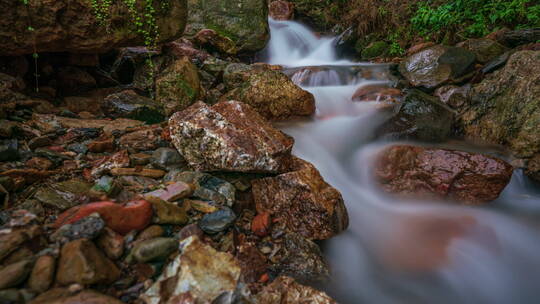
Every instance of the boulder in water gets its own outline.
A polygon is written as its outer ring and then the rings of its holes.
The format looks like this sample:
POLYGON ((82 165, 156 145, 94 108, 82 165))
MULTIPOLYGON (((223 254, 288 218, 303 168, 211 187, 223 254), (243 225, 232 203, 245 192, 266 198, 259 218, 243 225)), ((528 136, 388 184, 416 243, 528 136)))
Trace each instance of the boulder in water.
POLYGON ((274 173, 281 172, 287 167, 293 142, 292 138, 274 128, 249 106, 243 103, 235 101, 224 101, 210 107, 202 102, 198 102, 185 110, 174 114, 169 121, 169 126, 173 144, 193 168, 202 171, 224 171, 274 173))
POLYGON ((425 199, 429 198, 454 200, 468 204, 481 204, 495 200, 510 181, 513 169, 511 165, 500 159, 480 154, 461 151, 402 145, 396 145, 384 149, 378 155, 374 172, 381 188, 386 192, 408 197, 417 197, 425 199))

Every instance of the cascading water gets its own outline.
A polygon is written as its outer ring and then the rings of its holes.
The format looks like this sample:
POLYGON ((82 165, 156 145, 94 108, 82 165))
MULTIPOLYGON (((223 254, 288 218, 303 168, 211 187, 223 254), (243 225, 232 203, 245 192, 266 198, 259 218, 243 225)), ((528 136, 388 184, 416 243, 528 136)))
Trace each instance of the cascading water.
POLYGON ((540 193, 517 171, 500 198, 489 207, 481 208, 410 201, 402 202, 381 193, 374 184, 370 172, 373 154, 389 143, 372 141, 374 130, 384 119, 384 114, 377 110, 376 103, 353 103, 350 98, 360 86, 391 81, 387 66, 337 60, 334 49, 334 39, 326 37, 318 38, 307 28, 295 22, 270 20, 271 38, 265 54, 268 63, 284 65, 284 71, 298 84, 315 95, 317 112, 313 120, 282 125, 282 129, 295 138, 295 154, 313 163, 329 183, 341 191, 346 203, 350 220, 349 230, 325 243, 325 253, 333 269, 333 278, 326 290, 341 303, 537 303, 540 298, 540 226, 534 217, 540 215, 540 193))

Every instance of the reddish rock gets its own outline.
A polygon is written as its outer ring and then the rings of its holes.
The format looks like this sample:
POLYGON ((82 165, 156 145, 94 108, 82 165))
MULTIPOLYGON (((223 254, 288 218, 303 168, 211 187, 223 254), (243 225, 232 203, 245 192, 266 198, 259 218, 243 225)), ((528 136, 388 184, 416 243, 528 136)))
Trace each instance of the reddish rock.
POLYGON ((146 196, 153 196, 161 199, 162 200, 171 202, 180 199, 188 197, 193 193, 193 189, 190 185, 183 182, 176 182, 169 185, 164 189, 160 189, 144 194, 146 196))
POLYGON ((140 176, 154 178, 159 178, 163 177, 166 173, 165 171, 157 169, 135 168, 115 168, 110 170, 111 175, 124 176, 140 176))
POLYGON ((269 5, 269 16, 274 19, 277 20, 289 20, 293 19, 294 11, 294 4, 290 2, 278 0, 279 1, 272 1, 269 5))
POLYGON ((269 285, 265 287, 262 291, 255 296, 258 304, 275 304, 273 303, 288 304, 307 303, 314 304, 336 304, 336 302, 325 293, 308 286, 301 285, 291 278, 286 276, 280 276, 269 285))
POLYGON ((253 196, 258 213, 269 213, 272 217, 285 224, 289 230, 296 232, 307 238, 320 240, 329 238, 344 230, 348 225, 348 215, 341 194, 334 188, 326 183, 316 168, 308 162, 295 158, 292 167, 294 171, 271 177, 253 180, 252 185, 253 196))
POLYGON ((175 113, 169 120, 169 124, 173 144, 194 169, 201 171, 267 172, 273 173, 282 171, 287 165, 294 140, 275 128, 248 105, 235 101, 225 101, 210 107, 202 102, 198 102, 184 111, 175 113))
POLYGON ((122 150, 110 156, 107 156, 99 160, 94 164, 94 168, 91 171, 91 176, 96 177, 96 178, 102 175, 110 172, 110 170, 117 168, 121 168, 128 167, 130 164, 129 154, 128 154, 127 150, 122 150))
POLYGON ((249 284, 258 281, 262 275, 264 275, 267 271, 268 266, 266 261, 266 257, 262 255, 255 245, 250 243, 246 243, 237 247, 236 259, 238 260, 241 270, 241 274, 244 282, 249 284))
POLYGON ((57 228, 65 224, 71 224, 95 212, 99 213, 101 217, 109 228, 121 234, 126 234, 131 231, 136 230, 138 231, 143 229, 150 223, 153 213, 152 208, 152 204, 144 200, 140 200, 122 204, 105 201, 76 206, 71 208, 59 215, 54 225, 57 228))
POLYGON ((115 232, 111 229, 106 227, 97 240, 97 244, 102 251, 110 258, 113 260, 115 260, 121 257, 124 251, 124 237, 119 234, 115 232))
POLYGON ((379 85, 369 85, 358 88, 352 97, 352 100, 361 102, 370 101, 393 103, 399 102, 403 96, 402 92, 398 89, 379 85))
POLYGON ((209 47, 218 51, 222 53, 229 54, 233 55, 237 53, 237 49, 234 41, 229 38, 219 34, 215 30, 209 29, 203 29, 197 33, 194 39, 199 46, 204 46, 209 47))
POLYGON ((26 162, 26 166, 32 168, 38 169, 45 170, 51 169, 54 165, 51 160, 41 157, 34 157, 32 158, 26 162))
POLYGON ((258 236, 263 237, 267 235, 269 231, 271 222, 270 221, 270 214, 268 213, 263 213, 259 214, 254 217, 251 225, 251 229, 254 234, 258 236))
POLYGON ((387 192, 406 196, 455 200, 463 203, 478 204, 488 202, 497 198, 510 180, 513 169, 511 165, 500 159, 480 154, 451 150, 401 145, 385 148, 378 156, 374 173, 382 189, 387 192))
POLYGON ((154 150, 158 148, 162 130, 160 127, 153 126, 149 126, 143 128, 124 135, 120 137, 118 141, 120 148, 138 151, 147 151, 154 150))
POLYGON ((83 303, 88 304, 123 304, 123 302, 114 298, 97 292, 89 289, 78 292, 77 291, 73 291, 67 288, 54 288, 40 295, 28 303, 31 304, 79 304, 83 303))
POLYGON ((65 285, 76 283, 80 284, 113 283, 120 275, 120 271, 113 262, 106 258, 100 250, 94 245, 92 241, 85 239, 79 239, 66 244, 62 247, 58 264, 57 274, 56 278, 58 283, 65 285))
POLYGON ((185 39, 180 39, 165 45, 164 51, 169 53, 177 59, 184 57, 188 57, 191 61, 195 61, 204 62, 210 55, 206 52, 198 49, 193 46, 191 42, 185 39))
POLYGON ((45 255, 39 257, 36 261, 32 270, 30 277, 28 281, 28 287, 33 290, 40 293, 45 292, 51 285, 54 279, 56 260, 55 258, 49 255, 45 255))
POLYGON ((103 137, 93 141, 87 145, 89 151, 94 153, 113 152, 114 150, 114 137, 103 137))

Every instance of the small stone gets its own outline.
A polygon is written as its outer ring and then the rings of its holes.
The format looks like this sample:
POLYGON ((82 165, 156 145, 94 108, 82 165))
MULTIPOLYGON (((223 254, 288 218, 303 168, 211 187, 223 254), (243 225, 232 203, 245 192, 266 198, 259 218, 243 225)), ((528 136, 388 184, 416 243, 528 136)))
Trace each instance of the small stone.
POLYGON ((143 195, 146 197, 156 197, 162 200, 170 202, 189 197, 193 194, 193 189, 189 184, 182 182, 175 182, 175 183, 168 185, 165 189, 161 189, 150 192, 143 195))
POLYGON ((222 207, 221 209, 212 213, 206 214, 204 215, 199 223, 199 227, 205 232, 210 234, 214 234, 223 231, 233 224, 236 219, 236 215, 230 208, 226 207, 222 207))
POLYGON ((129 155, 127 150, 123 150, 116 153, 111 156, 107 156, 96 162, 91 172, 92 177, 96 178, 104 174, 109 173, 111 169, 117 168, 121 168, 128 167, 130 164, 129 155))
POLYGON ((177 166, 181 165, 185 162, 181 155, 179 154, 177 150, 170 148, 159 148, 153 152, 152 157, 152 163, 156 166, 163 169, 173 166, 177 166))
POLYGON ((156 169, 138 168, 114 168, 110 170, 111 175, 121 176, 128 175, 141 176, 155 178, 159 178, 163 177, 166 173, 165 171, 156 169))
POLYGON ((4 140, 0 140, 0 162, 5 161, 13 161, 18 159, 19 157, 19 148, 18 141, 15 139, 8 139, 4 140))
POLYGON ((15 287, 25 281, 32 269, 33 264, 32 260, 28 259, 26 260, 20 261, 6 266, 0 269, 0 290, 10 288, 15 287))
POLYGON ((106 137, 104 138, 100 138, 93 141, 88 144, 87 147, 90 152, 97 153, 109 152, 113 152, 115 148, 114 141, 114 137, 106 137))
POLYGON ((171 238, 159 237, 139 242, 131 251, 129 255, 126 259, 126 261, 131 263, 134 262, 144 263, 153 261, 157 261, 166 259, 169 255, 178 249, 179 243, 177 239, 171 238))
POLYGON ((89 199, 87 195, 91 187, 91 185, 79 179, 72 179, 70 180, 53 184, 41 188, 35 193, 34 198, 41 202, 45 205, 51 207, 61 210, 61 211, 88 201, 89 199))
POLYGON ((28 281, 28 287, 34 291, 40 293, 42 293, 49 289, 53 282, 56 266, 56 260, 53 256, 47 255, 43 255, 38 258, 32 270, 30 277, 28 281))
POLYGON ((239 282, 241 270, 236 260, 229 253, 219 252, 210 246, 203 243, 196 236, 192 236, 180 242, 179 247, 181 252, 166 268, 157 280, 141 297, 147 303, 161 304, 170 303, 169 301, 175 297, 188 293, 202 303, 211 302, 219 296, 225 294, 232 294, 237 288, 239 282))
POLYGON ((152 159, 152 155, 144 153, 133 153, 135 154, 130 154, 129 158, 132 166, 143 166, 149 164, 152 159))
POLYGON ((28 147, 33 150, 34 150, 41 147, 50 146, 52 143, 52 141, 49 136, 41 136, 33 138, 32 139, 28 141, 28 147))
POLYGON ((211 201, 191 200, 184 200, 184 204, 185 204, 189 206, 193 209, 203 213, 211 213, 217 211, 219 207, 218 205, 211 201))
POLYGON ((95 212, 97 212, 105 222, 108 227, 119 233, 124 235, 134 230, 138 231, 143 229, 150 223, 152 216, 152 204, 144 199, 123 204, 119 204, 107 201, 101 202, 97 202, 74 207, 59 215, 54 225, 57 228, 63 225, 73 223, 95 212))
POLYGON ((93 213, 88 216, 81 219, 71 224, 64 225, 59 228, 56 232, 51 235, 51 239, 52 241, 64 243, 78 239, 84 238, 87 239, 93 239, 97 237, 105 227, 105 223, 98 213, 93 213))
POLYGON ((113 197, 117 195, 122 189, 122 187, 120 183, 116 182, 116 180, 109 176, 103 176, 97 180, 95 184, 91 189, 94 192, 100 192, 104 193, 109 197, 113 197))
POLYGON ((103 232, 96 241, 97 246, 107 255, 110 259, 115 260, 121 257, 124 251, 124 238, 113 230, 106 227, 103 232))
POLYGON ((27 304, 80 304, 84 303, 91 304, 122 304, 124 303, 114 298, 97 292, 92 290, 83 290, 79 292, 74 292, 66 288, 54 288, 40 295, 36 298, 27 304))
POLYGON ((119 147, 123 149, 127 149, 131 151, 149 151, 154 150, 160 147, 161 143, 161 134, 162 130, 161 127, 155 125, 151 125, 126 134, 121 136, 118 140, 119 147))
POLYGON ((151 239, 163 236, 165 234, 165 230, 159 225, 151 225, 145 229, 141 232, 140 232, 135 241, 135 243, 140 242, 151 239))
POLYGON ((112 283, 120 276, 120 272, 114 263, 104 256, 100 250, 96 248, 92 241, 80 239, 66 244, 62 248, 58 265, 56 278, 58 283, 65 285, 73 283, 83 284, 112 283))
POLYGON ((174 203, 170 203, 153 196, 150 196, 146 198, 152 204, 154 211, 154 216, 153 223, 162 224, 167 224, 182 225, 188 222, 188 218, 185 208, 181 207, 174 203))
POLYGON ((266 212, 259 214, 254 217, 251 225, 251 229, 254 234, 258 236, 263 237, 267 235, 269 231, 271 223, 270 220, 270 214, 266 212))
POLYGON ((194 236, 195 236, 202 240, 204 235, 204 233, 199 227, 197 224, 189 224, 181 229, 177 234, 177 238, 181 241, 189 237, 194 236))
POLYGON ((235 195, 236 190, 233 185, 226 181, 206 173, 189 171, 171 171, 164 179, 164 181, 182 181, 194 187, 194 191, 192 196, 203 200, 216 202, 221 205, 226 205, 230 207, 233 205, 236 200, 235 195))

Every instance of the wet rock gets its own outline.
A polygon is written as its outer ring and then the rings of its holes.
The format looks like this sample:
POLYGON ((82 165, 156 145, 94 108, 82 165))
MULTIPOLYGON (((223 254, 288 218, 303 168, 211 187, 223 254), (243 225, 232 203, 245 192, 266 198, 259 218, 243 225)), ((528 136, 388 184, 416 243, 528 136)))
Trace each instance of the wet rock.
POLYGON ((532 28, 530 29, 521 29, 510 31, 504 31, 501 35, 501 41, 505 44, 511 46, 515 46, 524 44, 537 42, 540 38, 540 28, 532 28))
POLYGON ((164 107, 165 113, 168 116, 174 113, 174 112, 183 110, 191 105, 200 97, 201 93, 200 81, 196 67, 191 63, 187 57, 185 57, 176 61, 170 66, 160 75, 156 78, 156 100, 164 107))
POLYGON ((242 53, 259 51, 264 48, 269 38, 269 29, 267 20, 268 16, 268 11, 267 2, 263 0, 242 0, 238 1, 226 0, 221 2, 198 0, 189 0, 190 11, 186 33, 188 36, 192 36, 203 29, 214 29, 221 35, 232 40, 235 44, 238 51, 242 53))
POLYGON ((168 185, 165 189, 161 189, 150 192, 145 194, 146 197, 155 197, 165 201, 172 202, 180 199, 189 197, 193 194, 193 190, 190 185, 183 182, 175 182, 175 183, 168 185))
POLYGON ((154 178, 159 178, 163 177, 166 173, 165 171, 156 169, 136 168, 114 168, 110 170, 110 174, 117 176, 140 176, 154 178))
POLYGON ((130 164, 129 154, 128 154, 127 150, 122 150, 110 156, 106 156, 95 163, 91 171, 91 177, 97 178, 101 176, 110 172, 110 170, 117 168, 121 168, 128 167, 130 164))
POLYGON ((147 240, 160 237, 164 235, 165 231, 162 226, 158 225, 151 225, 142 231, 137 237, 134 243, 134 244, 147 240))
POLYGON ((437 142, 445 140, 451 133, 453 124, 454 115, 454 111, 435 97, 429 95, 418 90, 413 89, 406 92, 406 95, 403 101, 396 109, 394 114, 379 129, 376 133, 395 139, 413 139, 430 142, 433 141, 437 142))
POLYGON ((437 87, 442 84, 457 80, 472 69, 476 58, 475 54, 463 48, 455 47, 450 47, 437 45, 423 50, 408 57, 400 64, 399 69, 400 73, 408 80, 411 85, 424 87, 428 89, 432 89, 437 87))
POLYGON ((18 229, 7 232, 0 233, 0 261, 1 261, 21 246, 25 242, 30 240, 39 235, 40 231, 39 227, 33 225, 33 227, 22 229, 18 229))
POLYGON ((200 239, 203 239, 204 234, 197 224, 189 224, 181 229, 176 235, 177 238, 181 241, 182 241, 187 238, 192 236, 197 237, 200 239))
POLYGON ((38 258, 35 263, 29 278, 28 283, 28 287, 35 292, 42 293, 49 289, 53 282, 55 273, 56 264, 56 260, 53 256, 47 255, 43 255, 38 258))
POLYGON ((79 239, 66 244, 62 247, 58 264, 56 279, 59 284, 66 285, 76 283, 86 285, 101 283, 113 283, 120 275, 120 271, 113 262, 106 258, 100 250, 91 241, 84 239, 79 239))
POLYGON ((79 303, 96 304, 122 304, 122 302, 114 298, 97 292, 89 289, 83 290, 79 292, 76 291, 74 292, 67 288, 54 288, 40 295, 33 300, 28 303, 31 304, 75 304, 79 303))
POLYGON ((289 230, 296 232, 310 239, 327 239, 344 230, 348 225, 348 215, 341 194, 333 187, 327 184, 313 165, 300 159, 295 159, 292 167, 293 171, 276 176, 253 180, 252 185, 253 196, 258 213, 266 212, 286 225, 289 230))
POLYGON ((469 39, 457 45, 474 53, 476 56, 477 61, 484 64, 492 60, 506 52, 507 48, 495 41, 490 39, 484 38, 478 39, 469 39))
POLYGON ((270 214, 266 212, 265 212, 255 216, 252 222, 251 227, 252 232, 256 235, 262 237, 266 236, 269 232, 270 226, 271 225, 270 218, 270 214))
POLYGON ((166 259, 169 255, 178 250, 179 241, 173 238, 158 237, 137 243, 131 251, 129 255, 125 260, 132 263, 135 262, 144 263, 152 261, 157 261, 166 259))
POLYGON ((507 52, 493 59, 484 65, 484 67, 480 71, 484 74, 490 73, 504 66, 508 60, 511 54, 511 52, 507 52))
POLYGON ((198 211, 204 213, 212 213, 218 210, 219 209, 219 205, 214 202, 210 201, 194 200, 190 200, 186 199, 185 201, 184 199, 184 204, 188 205, 190 208, 198 211))
POLYGON ((383 57, 387 55, 390 48, 390 47, 386 42, 382 41, 376 41, 371 43, 361 51, 361 58, 366 60, 373 59, 379 57, 383 57))
POLYGON ((96 239, 96 244, 110 259, 115 260, 121 257, 124 251, 124 238, 113 230, 109 228, 105 228, 100 236, 96 239))
POLYGON ((406 55, 409 56, 410 56, 419 52, 427 48, 431 47, 435 45, 433 42, 424 42, 422 43, 421 43, 414 45, 408 49, 407 48, 406 55))
MULTIPOLYGON (((31 54, 35 52, 41 53, 48 52, 68 52, 88 54, 102 53, 119 47, 131 45, 140 45, 144 43, 144 35, 139 34, 134 27, 128 5, 121 3, 112 3, 110 8, 111 16, 106 18, 105 22, 114 22, 114 34, 109 33, 111 26, 103 26, 95 15, 94 8, 90 2, 78 0, 74 2, 58 1, 51 4, 47 3, 1 3, 0 11, 3 12, 0 25, 1 30, 0 35, 3 47, 0 55, 7 56, 31 54), (40 18, 34 25, 37 31, 28 31, 26 23, 18 21, 25 19, 29 13, 40 18)), ((155 21, 160 33, 157 43, 176 39, 183 33, 187 15, 186 1, 166 1, 163 6, 155 4, 155 21)))
POLYGON ((152 155, 145 153, 136 153, 129 155, 130 160, 130 164, 133 166, 143 166, 149 164, 152 159, 152 155))
POLYGON ((99 214, 109 228, 121 234, 126 234, 133 230, 142 230, 150 223, 152 216, 152 204, 147 201, 141 200, 123 204, 119 204, 111 202, 97 202, 74 207, 59 215, 54 224, 55 227, 60 227, 63 225, 73 223, 95 212, 99 214))
POLYGON ((471 87, 469 84, 460 87, 452 85, 443 86, 437 89, 433 94, 438 97, 443 103, 449 106, 454 109, 460 109, 464 106, 467 101, 467 97, 471 87))
POLYGON ((6 266, 0 269, 0 290, 9 288, 14 287, 24 282, 32 270, 33 262, 32 260, 23 260, 6 266))
POLYGON ((269 16, 275 20, 292 20, 294 15, 294 4, 290 2, 279 0, 275 1, 273 1, 269 3, 269 16))
POLYGON ((0 140, 0 162, 5 161, 11 161, 18 160, 19 158, 19 147, 18 140, 16 139, 9 139, 5 140, 0 140))
POLYGON ((112 94, 106 97, 101 105, 103 111, 108 117, 119 118, 128 118, 145 122, 149 124, 159 123, 165 119, 158 104, 151 99, 137 94, 137 93, 132 90, 127 90, 118 93, 112 94))
POLYGON ((193 168, 202 171, 272 172, 279 172, 286 165, 293 143, 292 138, 275 129, 246 104, 234 101, 219 103, 210 107, 200 101, 184 111, 175 113, 169 120, 169 124, 173 144, 193 168))
POLYGON ((210 234, 214 234, 225 230, 234 223, 236 219, 236 215, 230 208, 226 207, 222 207, 221 209, 211 213, 205 214, 199 222, 199 227, 205 232, 210 234))
POLYGON ((93 213, 88 216, 81 219, 71 224, 67 224, 60 227, 56 232, 51 235, 51 240, 54 241, 64 243, 78 239, 84 238, 87 239, 93 239, 97 237, 105 227, 105 222, 98 213, 93 213))
POLYGON ((109 197, 113 197, 117 195, 122 189, 122 187, 116 180, 109 176, 103 176, 97 180, 95 184, 91 189, 92 193, 103 194, 107 195, 109 197))
POLYGON ((386 86, 376 85, 367 85, 359 87, 352 97, 352 101, 363 102, 374 101, 378 102, 391 103, 395 103, 399 102, 403 98, 401 90, 394 88, 390 88, 386 86))
POLYGON ((235 194, 236 190, 234 186, 225 180, 218 178, 206 173, 190 171, 179 172, 177 171, 172 171, 163 179, 166 181, 181 181, 190 185, 194 190, 192 196, 203 200, 212 201, 221 205, 225 205, 232 207, 235 201, 235 194))
POLYGON ((176 166, 180 166, 185 162, 181 155, 175 149, 169 148, 159 148, 153 152, 152 157, 151 163, 158 167, 163 169, 176 166))
POLYGON ((178 59, 182 57, 188 57, 193 62, 204 62, 210 55, 206 51, 195 48, 193 44, 189 40, 180 38, 179 40, 170 43, 164 46, 164 51, 169 54, 178 59))
POLYGON ((241 64, 230 64, 226 69, 223 77, 224 82, 229 92, 219 100, 237 100, 250 105, 261 115, 270 120, 281 120, 296 116, 309 116, 315 113, 315 102, 312 94, 302 89, 295 84, 284 74, 279 71, 267 69, 263 67, 249 66, 241 64))
POLYGON ((529 177, 538 182, 540 182, 540 153, 534 156, 530 159, 528 160, 527 167, 525 171, 525 172, 529 177))
POLYGON ((267 274, 268 266, 266 257, 260 252, 254 244, 250 243, 245 243, 237 247, 236 256, 235 256, 239 263, 241 268, 241 275, 243 282, 247 283, 251 283, 256 282, 260 280, 261 276, 267 274))
POLYGON ((480 140, 491 143, 504 145, 512 150, 516 156, 523 158, 530 157, 540 151, 540 85, 540 74, 536 72, 540 69, 540 51, 521 51, 513 54, 503 69, 489 75, 480 83, 473 86, 470 93, 470 101, 468 110, 463 113, 459 122, 467 139, 472 140, 480 140))
POLYGON ((149 126, 126 134, 120 137, 118 141, 119 147, 123 149, 127 149, 131 151, 150 151, 159 148, 161 137, 161 133, 162 129, 158 127, 153 126, 149 126))
POLYGON ((109 152, 113 152, 115 149, 114 141, 114 137, 110 136, 103 136, 99 138, 89 143, 88 142, 87 148, 90 152, 97 153, 109 152))
POLYGON ((198 301, 203 302, 210 302, 219 296, 225 293, 230 294, 234 292, 239 281, 241 269, 236 261, 230 254, 223 252, 218 252, 210 246, 203 243, 196 237, 191 236, 180 243, 180 249, 181 253, 166 267, 159 279, 140 297, 148 303, 157 304, 167 303, 171 299, 178 296, 189 294, 198 301))
POLYGON ((330 276, 330 272, 327 264, 323 257, 318 245, 311 241, 296 233, 286 233, 283 238, 283 244, 276 258, 276 263, 271 266, 272 271, 281 275, 285 275, 290 276, 302 282, 323 282, 328 280, 330 276))
POLYGON ((153 208, 154 212, 154 216, 153 223, 162 224, 170 224, 181 225, 187 223, 188 219, 185 208, 181 207, 174 203, 170 203, 159 198, 159 197, 150 196, 145 198, 152 203, 153 208))
POLYGON ((232 55, 235 55, 237 52, 236 46, 234 41, 227 37, 219 34, 215 31, 211 29, 202 29, 195 35, 194 40, 198 45, 209 48, 211 50, 215 50, 221 53, 232 55))
POLYGON ((255 296, 255 298, 259 304, 271 304, 275 303, 288 304, 300 303, 321 304, 336 304, 336 302, 325 293, 317 290, 311 287, 299 284, 291 278, 286 276, 280 276, 255 296))
POLYGON ((72 179, 70 180, 53 184, 40 188, 33 197, 45 205, 62 211, 63 210, 73 207, 82 203, 88 202, 89 199, 87 195, 91 187, 91 185, 79 179, 72 179))
POLYGON ((478 204, 485 203, 496 199, 508 183, 511 177, 513 169, 509 164, 497 158, 479 154, 452 150, 406 146, 392 146, 381 151, 378 156, 375 171, 375 175, 384 191, 402 196, 455 200, 463 203, 478 204))

